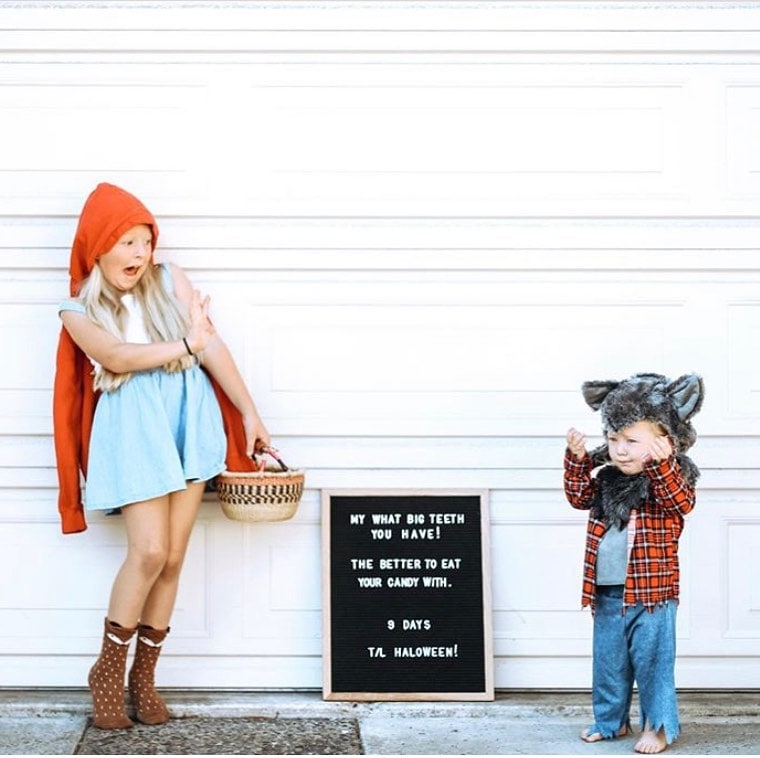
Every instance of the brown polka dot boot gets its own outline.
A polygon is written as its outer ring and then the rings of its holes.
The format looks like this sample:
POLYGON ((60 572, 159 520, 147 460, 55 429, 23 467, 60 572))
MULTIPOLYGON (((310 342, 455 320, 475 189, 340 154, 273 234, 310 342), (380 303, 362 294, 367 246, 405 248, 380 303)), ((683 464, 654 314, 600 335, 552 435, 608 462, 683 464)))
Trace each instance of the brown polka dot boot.
POLYGON ((131 699, 135 708, 137 720, 144 724, 153 725, 162 724, 170 720, 170 715, 163 699, 155 690, 154 677, 155 669, 160 652, 169 630, 157 630, 147 625, 138 625, 136 650, 134 660, 128 676, 128 686, 131 699))
POLYGON ((106 618, 101 652, 98 659, 89 672, 88 681, 93 700, 94 714, 93 725, 100 729, 119 729, 128 728, 134 725, 126 714, 124 695, 124 681, 128 648, 135 631, 112 623, 106 618))

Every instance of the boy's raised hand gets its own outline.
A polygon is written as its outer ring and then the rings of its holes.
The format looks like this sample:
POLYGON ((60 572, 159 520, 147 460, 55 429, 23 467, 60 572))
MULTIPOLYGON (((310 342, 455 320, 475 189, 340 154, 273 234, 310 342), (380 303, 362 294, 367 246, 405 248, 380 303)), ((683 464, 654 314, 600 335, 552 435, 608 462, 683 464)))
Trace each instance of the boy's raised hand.
POLYGON ((642 461, 645 463, 648 461, 660 461, 668 459, 674 452, 674 447, 669 437, 665 436, 656 436, 642 457, 642 461))
POLYGON ((582 460, 586 454, 586 439, 585 434, 572 427, 568 431, 566 437, 567 445, 571 452, 578 460, 582 460))

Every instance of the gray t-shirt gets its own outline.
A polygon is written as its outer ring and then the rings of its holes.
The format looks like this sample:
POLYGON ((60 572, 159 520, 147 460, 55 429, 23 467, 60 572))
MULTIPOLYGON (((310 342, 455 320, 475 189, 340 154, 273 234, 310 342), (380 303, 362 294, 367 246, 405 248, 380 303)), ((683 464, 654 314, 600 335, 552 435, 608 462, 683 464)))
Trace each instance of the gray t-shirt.
POLYGON ((612 525, 603 535, 598 547, 596 567, 596 585, 620 585, 625 583, 628 559, 628 531, 627 526, 619 529, 612 525))

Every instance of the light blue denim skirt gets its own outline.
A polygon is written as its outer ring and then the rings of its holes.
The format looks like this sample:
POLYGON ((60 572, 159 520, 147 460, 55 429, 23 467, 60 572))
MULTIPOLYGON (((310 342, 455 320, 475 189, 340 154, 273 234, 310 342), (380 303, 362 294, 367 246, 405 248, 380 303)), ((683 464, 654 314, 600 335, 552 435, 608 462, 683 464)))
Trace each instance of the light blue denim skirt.
POLYGON ((97 402, 90 443, 85 493, 86 510, 108 510, 185 489, 188 481, 206 481, 225 469, 226 442, 220 409, 208 376, 197 366, 182 371, 169 373, 160 369, 136 373, 116 391, 102 393, 97 402))

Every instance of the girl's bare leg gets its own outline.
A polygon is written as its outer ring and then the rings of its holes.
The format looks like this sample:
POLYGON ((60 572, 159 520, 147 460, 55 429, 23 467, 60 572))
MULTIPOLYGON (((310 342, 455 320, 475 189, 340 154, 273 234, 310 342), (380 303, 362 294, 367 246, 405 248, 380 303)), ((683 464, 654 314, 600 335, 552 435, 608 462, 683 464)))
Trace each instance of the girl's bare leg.
POLYGON ((144 604, 166 563, 169 550, 169 495, 125 506, 122 511, 127 534, 127 555, 113 583, 108 612, 108 619, 124 627, 134 628, 140 619, 144 604))
POLYGON ((187 489, 169 494, 168 508, 168 547, 165 561, 150 590, 141 609, 140 622, 155 629, 166 629, 169 625, 176 598, 181 571, 191 534, 201 503, 204 490, 204 483, 188 483, 187 489))

